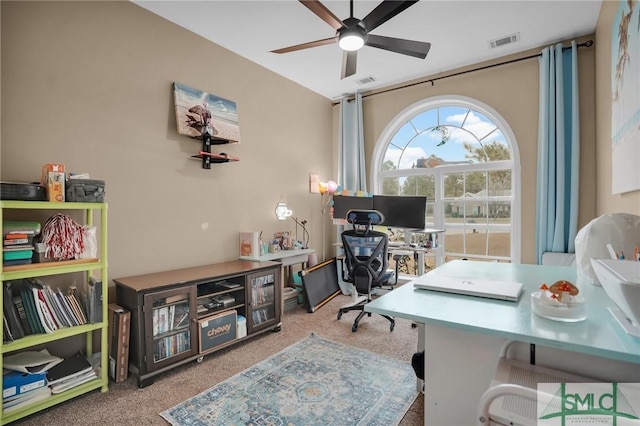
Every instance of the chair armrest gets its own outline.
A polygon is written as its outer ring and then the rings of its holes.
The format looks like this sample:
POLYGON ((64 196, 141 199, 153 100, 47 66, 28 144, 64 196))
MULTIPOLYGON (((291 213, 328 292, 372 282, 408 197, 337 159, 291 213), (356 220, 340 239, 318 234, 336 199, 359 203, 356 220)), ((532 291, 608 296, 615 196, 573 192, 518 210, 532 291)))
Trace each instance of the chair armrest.
POLYGON ((513 395, 518 396, 532 400, 537 401, 538 392, 535 390, 524 386, 513 384, 500 384, 491 387, 484 392, 480 399, 478 410, 478 425, 483 426, 488 426, 490 423, 489 409, 492 402, 497 398, 502 396, 513 395))

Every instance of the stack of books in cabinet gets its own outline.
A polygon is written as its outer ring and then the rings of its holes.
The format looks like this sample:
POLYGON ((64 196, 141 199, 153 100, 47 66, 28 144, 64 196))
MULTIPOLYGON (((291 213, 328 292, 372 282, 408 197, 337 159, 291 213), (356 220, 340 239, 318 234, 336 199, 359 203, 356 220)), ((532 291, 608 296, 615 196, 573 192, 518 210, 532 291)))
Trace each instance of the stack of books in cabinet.
MULTIPOLYGON (((4 201, 0 202, 0 219, 4 218, 8 211, 14 216, 51 216, 65 210, 83 211, 85 226, 99 226, 100 236, 99 258, 68 260, 64 261, 7 265, 3 264, 0 271, 3 290, 0 294, 3 307, 3 323, 10 332, 17 329, 8 325, 12 305, 16 307, 17 320, 22 325, 24 334, 12 333, 10 339, 6 334, 0 349, 0 367, 4 365, 5 357, 19 357, 36 348, 46 348, 55 342, 58 349, 65 346, 62 339, 72 339, 69 346, 76 347, 79 338, 86 346, 84 352, 87 358, 95 362, 94 370, 99 371, 95 376, 87 375, 71 386, 70 382, 55 387, 56 392, 52 391, 52 385, 47 384, 45 393, 51 393, 9 410, 3 410, 0 415, 0 423, 6 424, 99 388, 103 392, 108 391, 108 335, 106 317, 107 299, 96 301, 91 314, 88 318, 86 295, 90 293, 89 283, 94 276, 93 285, 100 285, 101 289, 97 293, 99 297, 107 292, 107 203, 83 203, 27 201, 4 201), (51 276, 64 276, 72 273, 77 273, 85 278, 77 281, 75 290, 69 285, 57 287, 49 283, 51 276), (34 305, 25 306, 25 300, 22 296, 22 310, 15 303, 16 293, 26 296, 30 289, 34 305), (100 335, 97 341, 94 334, 100 335)), ((52 353, 64 359, 74 354, 52 353)), ((4 221, 0 220, 2 235, 6 235, 4 221)))
POLYGON ((173 301, 168 298, 165 301, 166 305, 153 308, 153 335, 155 340, 154 347, 154 358, 156 362, 190 350, 191 346, 190 325, 190 307, 188 299, 181 299, 173 301))

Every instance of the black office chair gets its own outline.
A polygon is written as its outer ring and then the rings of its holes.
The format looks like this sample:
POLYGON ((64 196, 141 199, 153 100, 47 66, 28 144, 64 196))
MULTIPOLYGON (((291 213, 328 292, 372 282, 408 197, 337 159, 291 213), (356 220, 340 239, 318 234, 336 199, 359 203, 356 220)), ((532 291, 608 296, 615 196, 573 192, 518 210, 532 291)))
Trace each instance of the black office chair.
MULTIPOLYGON (((350 210, 347 214, 347 221, 353 225, 353 229, 344 231, 341 235, 345 257, 345 268, 343 268, 343 280, 353 284, 354 290, 359 294, 365 296, 360 302, 340 308, 336 319, 341 319, 343 313, 354 310, 360 311, 352 326, 352 332, 357 331, 359 322, 366 314, 371 317, 371 313, 364 312, 364 306, 372 300, 372 288, 387 286, 394 273, 387 273, 388 262, 387 258, 388 240, 387 234, 373 230, 372 226, 382 223, 384 219, 381 213, 373 210, 350 210)), ((393 317, 385 315, 381 315, 390 321, 390 331, 394 330, 395 322, 393 317)))

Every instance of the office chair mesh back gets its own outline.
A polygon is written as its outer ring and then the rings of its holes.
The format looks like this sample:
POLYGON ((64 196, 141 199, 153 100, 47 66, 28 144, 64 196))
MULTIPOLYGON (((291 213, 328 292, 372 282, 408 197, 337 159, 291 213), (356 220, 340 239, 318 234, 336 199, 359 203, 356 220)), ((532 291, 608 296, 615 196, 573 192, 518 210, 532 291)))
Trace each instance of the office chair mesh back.
POLYGON ((345 253, 345 262, 348 273, 347 281, 353 283, 358 293, 363 294, 370 295, 371 288, 380 285, 385 276, 388 264, 387 258, 388 238, 386 233, 370 230, 365 231, 347 230, 342 233, 343 246, 345 253))

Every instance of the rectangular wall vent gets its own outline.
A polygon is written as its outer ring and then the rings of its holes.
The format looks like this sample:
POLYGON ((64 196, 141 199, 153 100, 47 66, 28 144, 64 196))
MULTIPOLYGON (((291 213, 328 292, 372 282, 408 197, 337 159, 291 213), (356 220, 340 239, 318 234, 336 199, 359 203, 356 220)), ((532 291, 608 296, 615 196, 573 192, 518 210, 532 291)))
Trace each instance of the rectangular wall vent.
POLYGON ((370 77, 367 77, 357 80, 356 81, 357 84, 361 85, 369 83, 376 81, 376 79, 372 76, 368 76, 370 77))
POLYGON ((489 43, 490 48, 495 48, 499 47, 516 42, 520 40, 520 33, 516 33, 511 35, 497 39, 489 41, 488 43, 489 43))

